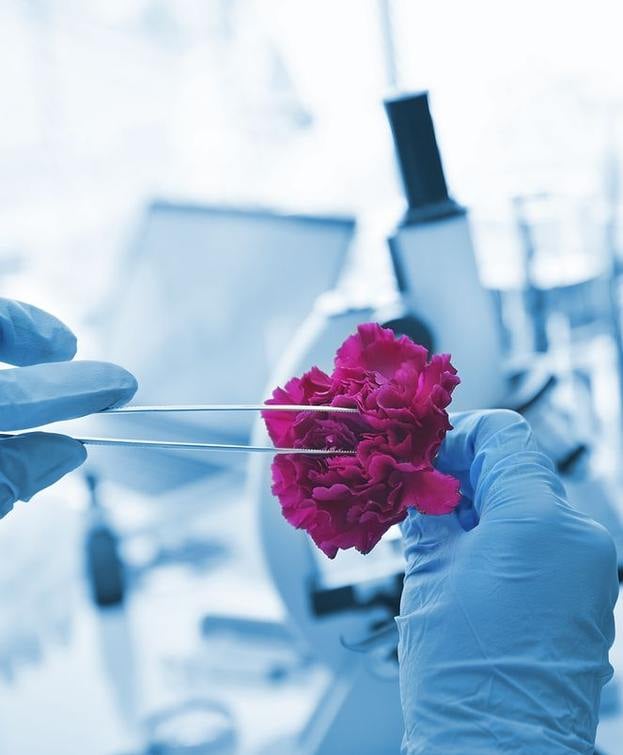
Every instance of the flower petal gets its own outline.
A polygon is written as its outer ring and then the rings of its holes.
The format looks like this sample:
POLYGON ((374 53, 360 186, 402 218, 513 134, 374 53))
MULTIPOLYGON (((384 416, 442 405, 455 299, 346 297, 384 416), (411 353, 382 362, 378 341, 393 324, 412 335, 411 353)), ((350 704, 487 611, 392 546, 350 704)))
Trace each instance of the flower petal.
POLYGON ((272 442, 283 447, 354 449, 356 454, 330 456, 278 455, 273 462, 273 492, 279 499, 284 517, 295 527, 304 529, 329 558, 334 558, 339 549, 355 548, 363 553, 370 552, 390 526, 403 520, 410 505, 427 514, 446 514, 459 503, 459 482, 433 469, 433 461, 447 431, 451 429, 446 409, 459 379, 448 354, 435 355, 427 362, 427 351, 404 336, 397 339, 391 331, 370 323, 359 327, 357 333, 346 340, 337 352, 334 371, 330 376, 316 368, 276 389, 268 403, 292 403, 357 407, 360 414, 263 412, 272 442))

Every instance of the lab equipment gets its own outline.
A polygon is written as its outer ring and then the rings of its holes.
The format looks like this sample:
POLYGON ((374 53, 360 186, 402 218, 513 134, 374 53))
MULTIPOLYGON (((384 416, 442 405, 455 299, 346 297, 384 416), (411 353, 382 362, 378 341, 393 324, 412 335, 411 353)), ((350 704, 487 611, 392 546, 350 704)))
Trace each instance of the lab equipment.
MULTIPOLYGON (((136 389, 136 382, 133 376, 120 367, 108 363, 71 361, 76 349, 76 339, 72 332, 57 319, 35 307, 6 299, 0 299, 0 358, 20 367, 0 371, 0 427, 4 430, 24 429, 48 423, 82 416, 129 401, 136 389)), ((0 517, 9 512, 17 499, 28 500, 38 491, 52 484, 84 461, 86 454, 83 445, 67 437, 47 433, 29 433, 16 437, 7 437, 0 445, 0 517)))
MULTIPOLYGON (((362 305, 337 292, 321 296, 276 367, 269 388, 316 365, 329 370, 336 347, 362 322, 374 321, 411 336, 430 350, 450 352, 463 381, 453 399, 459 408, 495 405, 505 400, 507 393, 493 303, 479 280, 465 210, 449 198, 425 93, 386 101, 409 207, 406 218, 388 242, 399 288, 398 296, 362 305)), ((273 579, 294 622, 334 673, 334 681, 300 738, 300 751, 324 755, 333 755, 349 740, 353 750, 361 753, 398 752, 403 729, 395 662, 384 665, 381 672, 374 654, 357 654, 348 649, 385 630, 397 611, 404 567, 398 530, 390 530, 371 553, 364 557, 351 552, 340 553, 333 562, 318 556, 302 533, 288 531, 270 492, 269 471, 266 461, 257 457, 250 460, 249 485, 257 504, 266 560, 273 579)), ((253 442, 260 443, 266 438, 264 429, 256 425, 253 442)))
POLYGON ((88 514, 88 522, 85 543, 85 565, 89 587, 95 604, 101 607, 118 605, 124 602, 126 584, 124 565, 120 555, 120 545, 119 538, 108 520, 105 512, 100 503, 97 490, 98 478, 94 473, 88 473, 85 480, 89 491, 90 503, 88 514))
MULTIPOLYGON (((138 376, 144 401, 200 403, 207 393, 215 402, 255 402, 262 399, 272 366, 319 294, 336 284, 356 226, 352 218, 310 216, 280 213, 261 209, 197 205, 156 201, 148 208, 128 258, 118 296, 111 300, 103 334, 109 358, 127 365, 138 376), (173 307, 162 306, 165 302, 175 302, 173 307)), ((242 444, 248 442, 252 421, 248 414, 236 414, 224 425, 219 417, 185 414, 152 414, 132 418, 132 428, 140 426, 151 434, 165 432, 171 440, 195 440, 242 444)), ((104 470, 120 480, 130 472, 113 466, 104 470)), ((220 466, 237 463, 235 454, 213 461, 220 466)), ((205 453, 196 455, 205 463, 205 453)))
POLYGON ((590 453, 590 439, 585 422, 581 422, 583 405, 586 398, 586 387, 582 393, 578 390, 584 386, 568 385, 568 380, 558 374, 542 359, 534 358, 530 370, 525 368, 516 375, 510 374, 511 381, 514 385, 513 409, 522 415, 529 423, 542 451, 551 459, 559 473, 578 475, 585 471, 590 453), (576 399, 575 405, 571 407, 570 394, 576 399))
POLYGON ((617 305, 611 296, 610 279, 614 271, 608 261, 607 226, 604 209, 595 197, 566 197, 544 194, 514 197, 512 205, 517 229, 522 245, 525 285, 524 296, 533 324, 534 349, 538 352, 547 352, 552 337, 548 321, 554 316, 564 316, 575 331, 611 330, 617 316, 617 305))
MULTIPOLYGON (((355 653, 345 646, 374 631, 393 617, 398 606, 404 558, 395 532, 390 531, 367 557, 350 550, 340 553, 330 561, 312 545, 306 535, 291 528, 284 519, 270 489, 270 465, 264 457, 254 456, 249 459, 248 490, 256 504, 264 555, 271 577, 294 625, 321 661, 331 669, 332 677, 322 696, 299 735, 294 753, 329 755, 343 751, 345 742, 349 742, 349 748, 363 755, 398 751, 403 729, 395 660, 392 674, 378 672, 376 659, 366 654, 355 653)), ((385 322, 396 315, 396 309, 383 310, 354 306, 338 292, 321 296, 276 367, 266 391, 315 365, 330 372, 336 348, 363 322, 385 322)), ((251 441, 257 444, 266 443, 267 435, 263 422, 258 421, 251 441)))
POLYGON ((601 688, 612 675, 607 652, 614 638, 613 610, 618 591, 615 547, 607 531, 567 503, 565 492, 548 458, 539 451, 528 424, 516 412, 500 411, 458 413, 451 418, 456 429, 448 437, 438 457, 439 468, 460 478, 465 501, 456 514, 437 518, 423 517, 413 510, 402 525, 407 566, 398 624, 401 689, 405 721, 404 753, 439 751, 446 753, 518 751, 548 753, 593 751, 601 688))
POLYGON ((204 674, 208 671, 214 675, 247 684, 268 682, 272 684, 285 683, 291 678, 304 675, 312 666, 312 657, 308 648, 283 623, 272 620, 209 614, 201 621, 201 634, 206 656, 199 665, 199 673, 204 674))
POLYGON ((477 268, 466 210, 449 197, 428 103, 427 92, 386 99, 385 104, 391 127, 408 207, 405 217, 388 241, 400 292, 416 316, 427 324, 432 333, 434 351, 451 353, 454 363, 462 376, 462 384, 457 391, 454 403, 458 409, 490 407, 504 403, 508 389, 504 379, 499 330, 491 295, 482 285, 477 268))
POLYGON ((146 723, 149 742, 145 755, 234 755, 238 738, 236 725, 228 708, 217 702, 205 700, 190 700, 174 708, 150 716, 146 723))
MULTIPOLYGON (((516 197, 513 202, 516 223, 523 243, 523 262, 525 270, 525 306, 532 316, 535 350, 548 352, 560 371, 573 372, 587 382, 589 390, 585 406, 602 426, 595 434, 603 437, 619 433, 623 392, 623 352, 621 310, 618 292, 619 276, 615 245, 606 208, 597 197, 541 194, 516 197), (607 402, 602 401, 600 384, 609 383, 607 402)), ((614 445, 609 437, 600 450, 605 457, 614 445)), ((609 462, 617 464, 618 455, 609 462)))

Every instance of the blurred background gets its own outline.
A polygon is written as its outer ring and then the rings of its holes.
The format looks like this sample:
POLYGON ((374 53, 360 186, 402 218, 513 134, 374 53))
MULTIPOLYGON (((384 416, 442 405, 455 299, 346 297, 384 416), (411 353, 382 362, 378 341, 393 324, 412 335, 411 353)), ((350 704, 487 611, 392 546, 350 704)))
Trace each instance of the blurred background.
MULTIPOLYGON (((258 402, 276 385, 316 363, 326 369, 337 346, 361 322, 376 320, 437 350, 451 351, 463 380, 454 407, 509 406, 525 414, 562 475, 574 502, 611 529, 623 558, 621 515, 622 273, 623 84, 617 8, 605 0, 583 4, 383 0, 89 0, 0 0, 0 295, 30 302, 63 318, 79 335, 79 357, 116 360, 138 375, 138 403, 258 402)), ((106 449, 93 449, 86 466, 3 521, 0 531, 0 753, 61 755, 310 754, 398 752, 401 735, 393 622, 400 595, 402 561, 399 534, 392 531, 366 559, 347 552, 331 563, 285 525, 270 491, 269 458, 106 449)), ((247 415, 213 417, 103 417, 70 424, 71 432, 240 443, 266 440, 261 424, 247 415)), ((619 751, 623 727, 619 682, 623 669, 623 642, 612 653, 616 676, 604 691, 598 747, 602 755, 619 751)))

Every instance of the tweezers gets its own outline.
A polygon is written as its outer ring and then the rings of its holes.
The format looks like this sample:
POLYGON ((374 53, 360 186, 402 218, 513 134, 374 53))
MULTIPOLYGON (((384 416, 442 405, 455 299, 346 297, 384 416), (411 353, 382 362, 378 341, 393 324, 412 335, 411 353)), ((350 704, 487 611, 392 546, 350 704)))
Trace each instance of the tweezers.
MULTIPOLYGON (((156 440, 116 438, 112 437, 73 437, 84 445, 127 447, 176 450, 200 450, 230 452, 282 454, 300 454, 326 456, 343 455, 354 455, 354 450, 291 448, 280 448, 269 446, 263 446, 156 440)), ((357 408, 339 407, 320 405, 232 404, 202 404, 198 405, 130 405, 118 408, 104 410, 98 413, 103 415, 114 414, 155 413, 175 412, 180 413, 263 411, 358 413, 357 408)))

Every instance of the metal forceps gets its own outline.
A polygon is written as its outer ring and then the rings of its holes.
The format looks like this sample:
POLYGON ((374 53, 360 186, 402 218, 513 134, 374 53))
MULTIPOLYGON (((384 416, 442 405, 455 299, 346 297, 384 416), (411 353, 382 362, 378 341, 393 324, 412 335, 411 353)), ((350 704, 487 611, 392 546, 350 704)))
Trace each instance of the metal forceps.
MULTIPOLYGON (((262 446, 157 440, 116 438, 112 437, 73 437, 85 445, 181 450, 209 450, 213 451, 282 454, 300 454, 324 456, 345 455, 352 455, 356 452, 350 450, 291 448, 278 448, 270 446, 262 446)), ((180 413, 268 411, 311 412, 323 412, 356 414, 359 410, 352 408, 317 405, 233 404, 202 404, 198 405, 130 405, 118 408, 105 410, 98 413, 103 415, 145 413, 180 413)))

